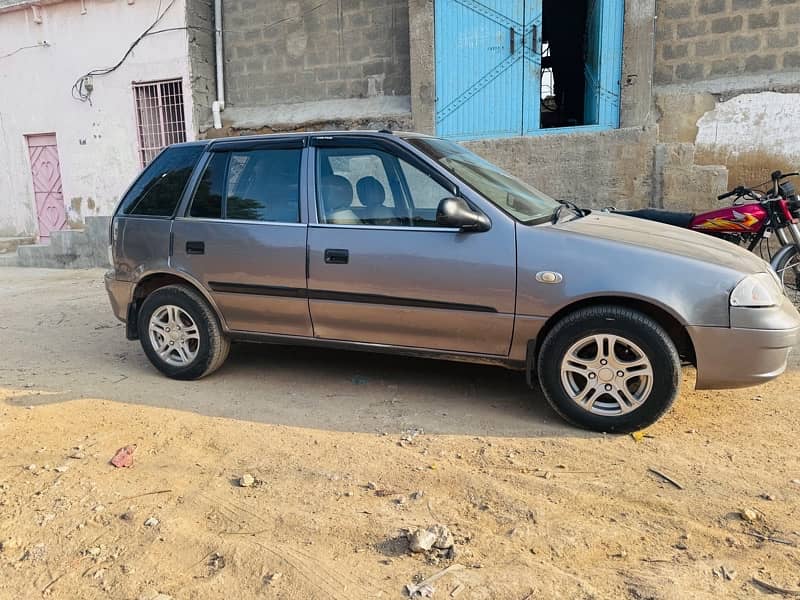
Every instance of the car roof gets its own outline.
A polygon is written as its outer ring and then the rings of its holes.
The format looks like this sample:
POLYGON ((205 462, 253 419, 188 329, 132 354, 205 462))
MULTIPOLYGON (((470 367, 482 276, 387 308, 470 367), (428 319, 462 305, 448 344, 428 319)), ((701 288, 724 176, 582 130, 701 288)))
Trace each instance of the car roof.
POLYGON ((414 132, 394 132, 387 129, 382 130, 363 130, 319 131, 292 132, 220 137, 173 144, 172 147, 200 146, 206 146, 214 143, 236 141, 255 141, 263 139, 278 138, 291 138, 313 136, 320 136, 343 137, 354 136, 389 137, 396 136, 404 139, 423 138, 429 138, 433 136, 414 132))

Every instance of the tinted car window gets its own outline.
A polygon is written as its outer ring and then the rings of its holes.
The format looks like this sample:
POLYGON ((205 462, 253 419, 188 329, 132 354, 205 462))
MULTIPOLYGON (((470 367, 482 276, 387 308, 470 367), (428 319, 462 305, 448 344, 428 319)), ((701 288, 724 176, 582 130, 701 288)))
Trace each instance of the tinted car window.
POLYGON ((301 149, 265 149, 259 150, 214 153, 198 183, 189 213, 191 217, 296 223, 300 221, 299 193, 301 149))
POLYGON ((401 160, 400 165, 408 187, 413 205, 415 216, 423 216, 424 211, 429 210, 435 211, 438 207, 442 199, 452 196, 452 192, 434 180, 430 175, 411 165, 401 160))
POLYGON ((321 223, 342 224, 420 226, 436 226, 436 210, 440 200, 453 194, 434 180, 426 173, 395 155, 377 149, 363 148, 320 148, 317 152, 317 167, 318 215, 321 223))
POLYGON ((395 207, 394 200, 388 177, 383 162, 389 156, 379 151, 369 151, 365 153, 361 150, 330 151, 322 150, 323 160, 327 160, 329 168, 323 166, 323 170, 333 175, 344 177, 350 182, 356 192, 353 201, 353 205, 359 207, 367 206, 368 200, 356 191, 359 182, 365 178, 373 178, 383 187, 385 195, 383 206, 395 207))
POLYGON ((195 191, 190 210, 190 216, 204 218, 222 218, 222 199, 225 176, 228 160, 228 155, 224 153, 214 153, 212 158, 207 165, 195 191))
POLYGON ((193 169, 204 149, 202 145, 184 146, 167 148, 144 170, 124 198, 120 206, 120 213, 126 215, 158 216, 165 217, 172 216, 193 169))
POLYGON ((226 218, 233 219, 279 222, 299 222, 299 192, 301 149, 268 149, 232 153, 229 162, 227 184, 226 218))

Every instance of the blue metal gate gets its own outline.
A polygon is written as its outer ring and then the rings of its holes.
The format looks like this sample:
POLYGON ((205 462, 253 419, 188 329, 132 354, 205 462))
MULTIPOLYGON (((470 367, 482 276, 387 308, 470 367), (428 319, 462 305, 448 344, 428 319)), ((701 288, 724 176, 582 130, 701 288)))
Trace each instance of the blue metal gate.
POLYGON ((624 0, 590 0, 586 31, 587 43, 584 71, 586 81, 585 126, 541 130, 541 106, 542 0, 435 0, 436 131, 438 135, 459 140, 493 137, 505 137, 580 130, 606 129, 619 126, 619 116, 624 0))
POLYGON ((520 134, 522 119, 523 84, 522 63, 523 46, 522 41, 524 0, 436 0, 435 5, 436 72, 436 122, 439 135, 455 139, 514 136, 520 134))

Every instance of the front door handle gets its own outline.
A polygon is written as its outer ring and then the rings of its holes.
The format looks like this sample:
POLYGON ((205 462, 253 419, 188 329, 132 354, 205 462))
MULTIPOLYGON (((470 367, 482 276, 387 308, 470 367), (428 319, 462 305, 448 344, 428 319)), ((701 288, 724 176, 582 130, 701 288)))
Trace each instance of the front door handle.
POLYGON ((348 264, 349 260, 349 251, 346 249, 326 249, 324 254, 325 264, 348 264))
POLYGON ((205 251, 204 241, 187 241, 185 246, 186 250, 186 254, 203 255, 205 251))

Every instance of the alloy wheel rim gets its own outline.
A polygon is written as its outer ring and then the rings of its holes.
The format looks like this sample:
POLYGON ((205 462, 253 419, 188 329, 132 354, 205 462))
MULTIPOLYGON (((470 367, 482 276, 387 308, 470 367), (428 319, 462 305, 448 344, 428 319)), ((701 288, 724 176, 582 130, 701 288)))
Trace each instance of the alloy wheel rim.
POLYGON ((641 348, 633 342, 621 336, 609 334, 594 334, 580 339, 567 350, 561 362, 561 382, 566 393, 579 407, 591 413, 603 416, 617 416, 630 413, 639 408, 649 397, 653 388, 654 373, 650 360, 641 348))
POLYGON ((197 356, 200 344, 199 329, 191 316, 183 309, 174 305, 164 305, 155 310, 150 319, 148 328, 150 343, 162 361, 170 365, 179 367, 189 365, 197 356))

